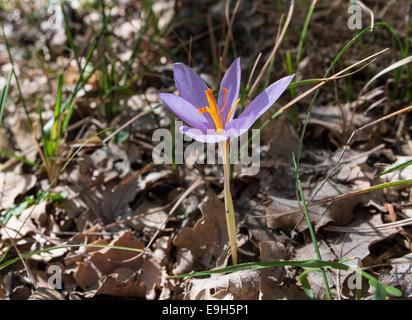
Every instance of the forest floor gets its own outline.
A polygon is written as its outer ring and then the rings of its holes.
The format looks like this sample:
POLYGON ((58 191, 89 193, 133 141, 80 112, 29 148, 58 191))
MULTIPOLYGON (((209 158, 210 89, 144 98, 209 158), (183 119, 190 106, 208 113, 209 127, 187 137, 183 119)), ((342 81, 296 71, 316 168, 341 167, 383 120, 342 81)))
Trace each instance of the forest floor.
POLYGON ((0 299, 212 299, 325 299, 386 298, 364 277, 358 291, 354 287, 358 267, 387 287, 387 299, 412 299, 412 166, 405 166, 412 162, 412 76, 409 27, 411 1, 362 1, 359 28, 350 28, 349 1, 238 1, 130 1, 34 1, 1 1, 0 88, 4 88, 0 108, 0 299), (233 59, 241 56, 241 108, 271 83, 294 72, 296 86, 290 87, 253 127, 260 130, 260 160, 258 172, 251 175, 245 167, 233 165, 231 188, 236 216, 239 268, 229 273, 231 262, 224 209, 223 168, 218 164, 180 163, 156 164, 152 155, 158 144, 153 133, 160 128, 175 131, 175 117, 158 98, 160 92, 178 93, 173 76, 173 63, 182 62, 194 69, 214 90, 233 59), (299 261, 319 261, 315 247, 324 262, 334 261, 352 268, 324 267, 329 290, 319 267, 312 270, 299 261), (177 278, 171 276, 228 267, 217 274, 177 278), (280 114, 275 112, 296 97, 297 101, 280 114), (350 67, 341 77, 320 81, 350 67), (384 171, 402 164, 404 168, 380 175, 384 171), (301 195, 306 201, 310 224, 306 218, 301 195), (271 268, 259 268, 261 262, 274 262, 271 268), (314 100, 314 87, 320 85, 314 100), (294 162, 297 156, 298 174, 294 162))

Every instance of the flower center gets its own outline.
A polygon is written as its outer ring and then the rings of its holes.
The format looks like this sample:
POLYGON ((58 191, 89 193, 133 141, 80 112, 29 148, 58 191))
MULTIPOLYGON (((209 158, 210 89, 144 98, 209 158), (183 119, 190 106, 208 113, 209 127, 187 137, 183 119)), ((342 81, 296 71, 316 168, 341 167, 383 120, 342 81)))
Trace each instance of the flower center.
POLYGON ((209 104, 210 105, 203 108, 197 110, 201 114, 205 112, 209 113, 215 125, 216 129, 218 133, 223 134, 223 130, 224 124, 226 125, 229 120, 234 109, 240 100, 241 99, 237 99, 237 100, 232 107, 224 123, 222 118, 222 114, 226 106, 227 100, 227 88, 221 88, 224 92, 224 104, 222 108, 219 112, 215 99, 213 95, 213 90, 209 88, 209 89, 205 91, 206 96, 209 104))

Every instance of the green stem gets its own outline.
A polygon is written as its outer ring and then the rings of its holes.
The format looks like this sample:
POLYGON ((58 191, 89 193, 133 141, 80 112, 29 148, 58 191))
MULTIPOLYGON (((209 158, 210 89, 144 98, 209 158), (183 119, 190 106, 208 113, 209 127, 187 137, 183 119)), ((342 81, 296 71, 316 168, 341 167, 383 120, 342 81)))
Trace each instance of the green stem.
POLYGON ((225 207, 225 211, 227 226, 228 235, 231 248, 232 257, 232 261, 233 265, 237 265, 237 251, 236 228, 236 223, 233 203, 231 194, 230 189, 230 164, 229 160, 230 158, 229 154, 230 146, 229 140, 224 142, 220 143, 224 165, 224 191, 225 207))

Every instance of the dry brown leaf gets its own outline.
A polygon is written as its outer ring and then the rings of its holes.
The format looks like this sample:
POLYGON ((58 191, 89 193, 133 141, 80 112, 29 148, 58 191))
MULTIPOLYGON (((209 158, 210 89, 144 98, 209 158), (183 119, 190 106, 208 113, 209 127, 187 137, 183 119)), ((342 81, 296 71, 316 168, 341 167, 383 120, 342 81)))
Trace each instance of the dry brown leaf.
POLYGON ((159 265, 155 262, 151 260, 145 260, 139 271, 134 271, 130 268, 126 267, 121 267, 116 269, 111 273, 102 277, 101 282, 98 289, 93 291, 88 292, 87 297, 91 298, 98 295, 104 295, 120 297, 124 297, 145 298, 151 300, 156 299, 156 289, 160 287, 162 274, 162 271, 159 265))
POLYGON ((4 128, 0 128, 0 150, 3 150, 7 152, 12 153, 14 152, 13 148, 10 142, 7 138, 7 130, 4 128))
POLYGON ((187 227, 182 228, 173 242, 178 249, 177 258, 177 262, 174 267, 173 274, 181 274, 193 270, 194 263, 198 263, 208 268, 213 267, 222 267, 226 265, 227 261, 227 253, 226 249, 228 245, 228 240, 224 206, 212 190, 208 190, 206 198, 199 206, 202 213, 202 218, 195 224, 193 228, 187 227))
MULTIPOLYGON (((32 130, 31 130, 25 117, 14 116, 11 121, 10 128, 13 134, 13 137, 16 143, 18 148, 22 152, 24 152, 34 146, 35 146, 35 143, 32 130)), ((36 159, 37 149, 33 147, 33 151, 28 153, 23 156, 30 161, 34 162, 36 159)), ((36 136, 39 137, 41 129, 38 125, 36 132, 36 136)))
POLYGON ((0 172, 0 210, 7 210, 13 205, 15 200, 18 196, 23 194, 32 188, 33 188, 36 182, 36 179, 35 175, 22 173, 22 164, 14 167, 13 171, 0 172))
MULTIPOLYGON (((267 153, 269 157, 275 157, 282 156, 286 158, 290 158, 293 153, 296 154, 299 143, 299 138, 288 117, 286 113, 270 122, 261 133, 261 138, 263 142, 267 142, 269 145, 269 149, 267 153), (283 139, 279 139, 280 136, 283 139)), ((272 115, 268 112, 262 115, 262 124, 272 115)))
POLYGON ((31 295, 31 290, 29 287, 20 285, 20 286, 15 287, 9 296, 10 300, 27 300, 31 295))
POLYGON ((134 298, 139 297, 144 299, 146 292, 145 288, 140 286, 140 280, 139 273, 135 272, 128 268, 119 268, 112 273, 103 277, 102 283, 98 289, 93 294, 93 296, 100 295, 105 295, 123 297, 130 297, 134 298))
MULTIPOLYGON (((367 259, 370 254, 370 246, 393 235, 394 230, 380 230, 375 233, 336 233, 334 238, 328 236, 328 245, 324 241, 318 242, 321 255, 323 260, 342 260, 355 257, 363 261, 367 259)), ((382 220, 380 214, 373 215, 367 212, 363 214, 358 212, 355 221, 344 227, 351 228, 362 228, 382 224, 382 220)), ((309 273, 308 278, 313 290, 315 297, 322 299, 326 297, 323 280, 320 272, 309 273)), ((308 243, 302 247, 297 249, 294 260, 306 260, 317 259, 312 243, 308 243)), ((336 284, 337 275, 335 269, 327 270, 327 275, 330 286, 336 284)), ((345 282, 346 278, 351 275, 350 273, 342 274, 342 282, 345 282)), ((351 265, 356 266, 357 260, 355 259, 350 262, 351 265)))
POLYGON ((393 263, 391 271, 383 272, 380 276, 380 280, 384 286, 394 286, 398 288, 402 291, 404 297, 412 298, 412 253, 410 253, 398 259, 391 260, 391 263, 393 263), (402 262, 409 262, 410 263, 404 263, 402 262))
MULTIPOLYGON (((9 239, 9 237, 20 239, 25 236, 29 234, 34 233, 37 229, 36 225, 33 222, 36 218, 44 214, 46 209, 46 202, 42 202, 34 207, 30 207, 24 210, 19 216, 13 215, 10 218, 4 228, 0 228, 0 234, 2 239, 9 239)), ((36 258, 34 255, 32 258, 36 258)), ((52 252, 49 254, 53 254, 52 252)))
POLYGON ((99 272, 93 265, 86 261, 81 261, 83 262, 79 262, 75 271, 74 276, 75 279, 77 284, 78 284, 84 291, 97 289, 98 285, 98 279, 99 281, 101 275, 99 272))
MULTIPOLYGON (((266 300, 274 300, 285 299, 290 300, 303 299, 307 299, 307 297, 302 290, 299 289, 294 280, 287 277, 287 270, 283 267, 276 267, 272 268, 259 270, 260 276, 259 283, 260 281, 260 292, 259 299, 266 300)), ((281 242, 274 241, 259 242, 260 254, 260 261, 282 261, 290 258, 290 254, 287 249, 281 242)))
POLYGON ((94 216, 100 218, 106 223, 111 223, 123 213, 126 211, 127 205, 135 198, 137 191, 137 181, 135 180, 130 183, 123 185, 119 185, 121 179, 127 175, 130 171, 130 164, 127 158, 127 154, 118 146, 112 143, 110 143, 93 152, 91 155, 84 155, 84 161, 81 162, 70 172, 69 179, 73 184, 73 188, 74 192, 79 194, 80 198, 90 209, 94 216))
MULTIPOLYGON (((139 257, 140 253, 127 250, 120 250, 112 248, 104 248, 93 252, 90 255, 90 260, 102 274, 108 274, 113 270, 119 267, 126 267, 130 266, 132 268, 141 263, 143 257, 139 257)), ((114 246, 120 246, 133 248, 140 249, 144 249, 145 245, 141 240, 135 240, 131 231, 126 231, 121 234, 118 238, 109 243, 109 245, 114 246)))
MULTIPOLYGON (((311 117, 309 121, 309 124, 317 125, 325 128, 331 132, 332 137, 336 139, 342 143, 346 143, 345 136, 342 134, 347 134, 347 132, 342 132, 343 127, 342 124, 342 111, 344 115, 351 115, 352 108, 355 103, 348 103, 339 105, 318 106, 314 107, 311 113, 311 117)), ((362 113, 355 113, 354 115, 352 124, 354 128, 358 128, 372 121, 370 117, 362 113)), ((354 136, 353 141, 365 140, 367 136, 367 131, 363 130, 360 134, 354 136)), ((298 117, 304 120, 307 114, 302 113, 298 117)))
POLYGON ((157 229, 163 224, 165 220, 168 216, 166 212, 162 210, 152 210, 158 208, 159 205, 146 199, 144 199, 142 203, 133 211, 133 216, 141 215, 139 219, 134 219, 131 223, 135 229, 142 229, 145 227, 152 229, 157 229))
POLYGON ((65 298, 61 293, 54 289, 51 289, 47 287, 37 287, 34 292, 28 299, 29 300, 65 300, 65 298))
POLYGON ((3 286, 3 282, 1 277, 0 280, 0 300, 1 300, 5 299, 6 295, 6 292, 3 286))
MULTIPOLYGON (((339 200, 320 206, 309 207, 308 210, 313 225, 318 229, 331 222, 337 225, 342 225, 351 221, 353 217, 353 210, 363 199, 359 196, 355 196, 353 197, 339 200)), ((276 229, 283 228, 292 228, 296 227, 299 232, 301 232, 307 229, 307 223, 302 210, 300 211, 285 214, 285 212, 294 209, 299 208, 299 203, 295 200, 284 199, 279 197, 269 196, 272 200, 272 202, 266 210, 266 215, 268 215, 267 224, 268 227, 276 229)), ((328 183, 324 185, 321 191, 315 198, 314 201, 330 198, 344 194, 349 193, 351 189, 343 185, 336 184, 332 185, 328 183)), ((306 196, 307 200, 310 197, 306 196)))
POLYGON ((221 274, 213 275, 209 278, 205 279, 190 279, 188 285, 190 289, 184 296, 185 301, 186 300, 257 300, 259 293, 259 272, 254 270, 245 270, 236 272, 228 274, 221 274))
MULTIPOLYGON (((85 293, 85 297, 91 298, 97 295, 105 295, 125 297, 137 297, 150 299, 154 299, 156 295, 156 288, 160 287, 162 272, 160 265, 153 260, 141 256, 139 252, 109 248, 98 249, 94 248, 90 251, 90 258, 79 263, 78 264, 74 274, 77 284, 84 290, 90 290, 85 293)), ((112 246, 120 246, 139 249, 146 247, 142 241, 134 239, 130 230, 120 234, 117 238, 108 244, 112 246)), ((105 242, 99 239, 95 244, 105 242)))

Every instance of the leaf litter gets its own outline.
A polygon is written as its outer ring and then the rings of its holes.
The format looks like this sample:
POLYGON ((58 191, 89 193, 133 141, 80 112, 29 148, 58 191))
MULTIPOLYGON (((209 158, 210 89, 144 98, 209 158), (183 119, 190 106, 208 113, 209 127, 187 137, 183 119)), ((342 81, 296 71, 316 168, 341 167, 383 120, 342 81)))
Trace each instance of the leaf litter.
MULTIPOLYGON (((222 173, 217 165, 152 165, 153 131, 158 128, 169 128, 173 119, 168 111, 159 106, 158 92, 174 91, 172 63, 181 60, 196 68, 213 87, 216 73, 210 62, 224 44, 210 47, 212 37, 225 37, 225 30, 217 24, 210 29, 204 15, 186 4, 160 1, 155 3, 151 23, 145 27, 147 12, 140 2, 122 0, 108 17, 111 31, 101 34, 84 74, 95 71, 75 97, 72 119, 63 137, 65 149, 62 157, 65 162, 79 146, 83 147, 51 187, 44 170, 0 154, 0 214, 3 219, 10 208, 19 208, 1 228, 0 258, 6 253, 4 262, 21 254, 65 243, 131 247, 142 252, 96 247, 66 248, 39 253, 0 270, 0 299, 100 299, 108 297, 126 299, 306 299, 299 277, 303 269, 294 267, 280 267, 213 275, 206 278, 169 279, 169 276, 229 266, 230 251, 222 196, 223 184, 222 173), (47 268, 54 265, 62 267, 63 287, 55 290, 49 286, 47 268), (47 191, 56 197, 43 197, 36 205, 24 207, 26 199, 47 191), (184 16, 199 18, 204 24, 185 24, 184 16), (112 133, 140 113, 139 117, 112 138, 112 133), (134 45, 140 43, 133 60, 134 45), (200 176, 202 182, 190 189, 200 176), (107 131, 88 142, 103 129, 107 131), (174 18, 184 22, 175 25, 174 18), (147 32, 137 41, 143 29, 147 32)), ((412 218, 410 185, 361 194, 335 201, 334 198, 383 183, 412 178, 411 166, 377 178, 382 171, 411 160, 410 113, 392 118, 358 132, 340 157, 351 133, 403 105, 406 100, 390 98, 397 78, 389 72, 369 83, 368 79, 398 60, 387 54, 346 80, 340 79, 323 90, 313 109, 304 140, 300 174, 306 200, 310 200, 309 212, 318 240, 323 260, 349 260, 354 267, 358 263, 385 284, 400 288, 404 298, 411 298, 410 257, 412 234, 408 218, 412 218), (402 223, 393 227, 386 226, 395 222, 402 223), (369 92, 362 91, 367 82, 369 92)), ((64 4, 76 50, 75 55, 65 29, 47 30, 48 15, 40 14, 40 26, 32 26, 22 10, 19 17, 4 17, 4 26, 22 91, 22 98, 13 78, 0 134, 0 149, 35 163, 42 163, 34 139, 41 142, 40 118, 36 108, 41 105, 41 116, 46 120, 53 118, 57 88, 56 74, 64 70, 63 98, 67 98, 76 88, 91 44, 98 36, 89 26, 98 30, 104 26, 98 9, 73 8, 64 4), (22 104, 27 106, 34 131, 29 126, 22 104)), ((261 165, 257 176, 247 176, 235 165, 232 186, 238 230, 239 255, 242 262, 316 259, 307 224, 296 196, 295 171, 290 156, 298 152, 299 136, 309 102, 306 97, 296 104, 298 113, 294 124, 292 112, 271 120, 261 133, 261 165)), ((330 8, 316 8, 311 21, 302 58, 297 67, 297 80, 317 78, 326 70, 332 52, 338 52, 355 34, 341 32, 343 23, 341 5, 333 3, 330 8), (329 43, 334 36, 342 41, 329 43)), ((242 56, 242 72, 250 69, 260 51, 264 60, 273 46, 273 31, 263 27, 265 21, 280 21, 281 12, 268 10, 264 5, 252 4, 253 10, 241 3, 233 28, 233 44, 242 56), (255 22, 247 27, 257 36, 252 47, 240 35, 239 20, 247 21, 248 11, 253 13, 255 22)), ((348 286, 354 273, 326 270, 334 297, 354 299, 348 286)), ((268 80, 282 75, 283 50, 293 49, 300 35, 292 33, 284 37, 273 68, 267 75, 268 80)), ((307 275, 316 299, 324 299, 326 295, 320 271, 307 275)), ((379 44, 365 38, 367 51, 377 52, 393 42, 384 32, 379 44)), ((1 44, 1 83, 12 67, 5 45, 1 44)), ((223 1, 205 10, 217 22, 225 21, 223 1)), ((358 48, 346 53, 341 63, 344 67, 364 57, 358 48)), ((401 34, 403 18, 395 9, 385 15, 401 34)), ((370 298, 373 293, 368 284, 364 283, 363 297, 370 298)), ((306 11, 295 7, 296 19, 304 19, 306 11)), ((405 73, 398 87, 407 93, 405 73)), ((272 114, 266 113, 257 124, 262 125, 272 114)), ((40 2, 32 1, 30 6, 41 6, 40 2)))

